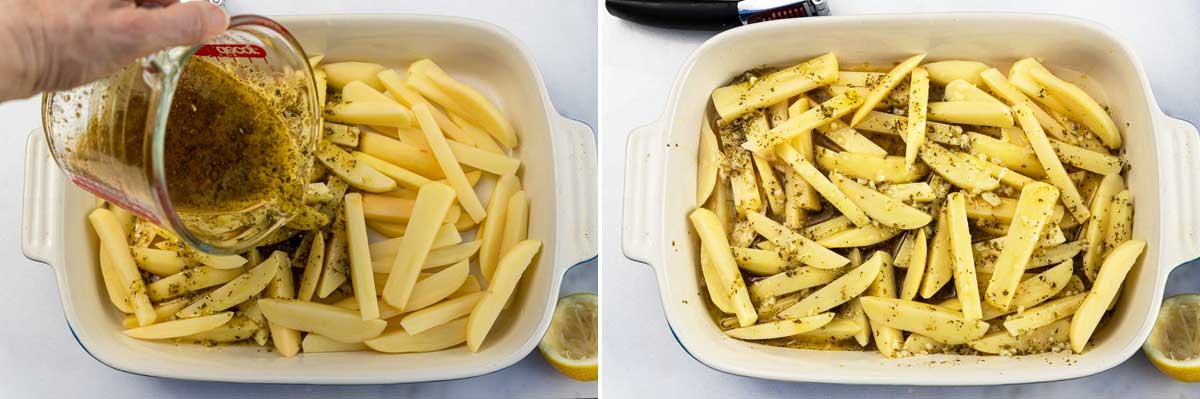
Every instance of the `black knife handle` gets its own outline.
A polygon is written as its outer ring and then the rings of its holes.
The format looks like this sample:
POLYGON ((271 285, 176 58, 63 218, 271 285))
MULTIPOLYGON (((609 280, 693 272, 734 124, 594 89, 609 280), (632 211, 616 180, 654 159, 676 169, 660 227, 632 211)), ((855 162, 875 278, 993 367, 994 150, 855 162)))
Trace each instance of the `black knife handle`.
POLYGON ((743 25, 739 17, 737 1, 651 0, 606 0, 606 7, 609 13, 616 17, 636 23, 665 28, 701 30, 723 30, 743 25))

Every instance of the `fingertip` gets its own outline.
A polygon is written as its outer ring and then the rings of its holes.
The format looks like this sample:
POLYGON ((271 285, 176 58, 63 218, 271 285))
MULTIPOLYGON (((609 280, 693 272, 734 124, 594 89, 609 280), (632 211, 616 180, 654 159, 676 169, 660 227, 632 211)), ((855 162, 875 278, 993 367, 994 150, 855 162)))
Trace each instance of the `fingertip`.
POLYGON ((216 37, 227 29, 230 22, 230 17, 224 8, 217 6, 206 1, 204 2, 197 2, 205 4, 205 35, 204 41, 210 40, 216 37))

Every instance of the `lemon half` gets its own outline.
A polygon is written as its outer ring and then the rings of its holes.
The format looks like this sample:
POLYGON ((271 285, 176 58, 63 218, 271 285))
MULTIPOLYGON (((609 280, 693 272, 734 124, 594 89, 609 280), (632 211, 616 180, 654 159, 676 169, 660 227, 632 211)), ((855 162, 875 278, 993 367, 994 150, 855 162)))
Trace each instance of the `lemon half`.
POLYGON ((1163 303, 1152 331, 1143 348, 1145 354, 1152 363, 1165 374, 1177 380, 1188 382, 1200 382, 1200 294, 1181 294, 1166 299, 1163 303))
POLYGON ((598 376, 598 296, 591 293, 576 293, 560 299, 547 332, 539 344, 539 349, 545 359, 562 374, 579 381, 595 381, 598 376))

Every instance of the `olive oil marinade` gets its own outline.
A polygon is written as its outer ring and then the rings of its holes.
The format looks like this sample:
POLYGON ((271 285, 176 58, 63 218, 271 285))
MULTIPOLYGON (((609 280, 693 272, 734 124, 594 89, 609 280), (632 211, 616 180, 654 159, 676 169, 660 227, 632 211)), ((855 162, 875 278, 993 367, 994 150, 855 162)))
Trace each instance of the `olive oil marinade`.
MULTIPOLYGON (((271 200, 278 201, 278 208, 285 210, 292 209, 301 202, 302 186, 295 180, 300 179, 300 153, 289 134, 288 126, 279 114, 271 112, 270 99, 216 65, 201 58, 192 58, 186 63, 172 101, 166 129, 163 160, 168 191, 177 213, 194 215, 234 213, 258 207, 271 200)), ((123 117, 119 115, 113 129, 120 129, 125 159, 119 160, 132 166, 143 166, 142 151, 147 136, 144 132, 150 94, 143 88, 134 88, 123 117)), ((83 146, 98 144, 93 140, 84 140, 83 146)), ((102 137, 98 132, 89 132, 89 137, 102 137)), ((104 128, 99 124, 92 124, 93 128, 104 128)))

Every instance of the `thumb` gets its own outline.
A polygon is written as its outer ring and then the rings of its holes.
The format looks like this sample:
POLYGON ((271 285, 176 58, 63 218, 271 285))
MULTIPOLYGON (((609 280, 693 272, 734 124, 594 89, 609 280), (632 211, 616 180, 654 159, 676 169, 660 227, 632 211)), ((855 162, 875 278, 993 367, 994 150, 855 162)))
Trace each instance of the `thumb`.
POLYGON ((190 1, 159 8, 140 8, 135 10, 130 22, 133 29, 131 33, 140 39, 139 52, 145 54, 175 46, 188 46, 201 44, 216 37, 226 29, 229 23, 229 16, 223 9, 206 1, 190 1))

